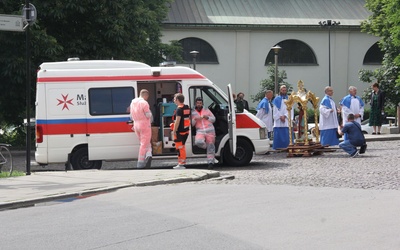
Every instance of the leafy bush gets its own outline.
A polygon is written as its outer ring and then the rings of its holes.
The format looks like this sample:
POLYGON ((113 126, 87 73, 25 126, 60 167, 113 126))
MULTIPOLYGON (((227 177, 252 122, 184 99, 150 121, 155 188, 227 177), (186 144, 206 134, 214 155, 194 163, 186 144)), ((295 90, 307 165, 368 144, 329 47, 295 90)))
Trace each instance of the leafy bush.
MULTIPOLYGON (((26 134, 25 129, 22 125, 17 127, 3 124, 1 127, 2 128, 0 134, 0 142, 5 143, 11 144, 14 147, 25 147, 26 145, 26 134)), ((33 131, 31 134, 31 140, 32 144, 31 146, 33 147, 35 143, 35 134, 33 131)))
MULTIPOLYGON (((270 90, 274 91, 275 85, 275 68, 273 64, 269 64, 267 68, 267 72, 268 78, 260 81, 260 87, 259 92, 254 95, 250 96, 253 102, 257 102, 262 100, 265 96, 265 92, 266 90, 270 90)), ((286 85, 287 87, 287 92, 289 95, 292 91, 292 87, 289 83, 284 81, 284 79, 287 79, 287 75, 285 70, 279 71, 279 69, 277 73, 278 77, 277 81, 278 85, 278 90, 281 85, 286 85)))

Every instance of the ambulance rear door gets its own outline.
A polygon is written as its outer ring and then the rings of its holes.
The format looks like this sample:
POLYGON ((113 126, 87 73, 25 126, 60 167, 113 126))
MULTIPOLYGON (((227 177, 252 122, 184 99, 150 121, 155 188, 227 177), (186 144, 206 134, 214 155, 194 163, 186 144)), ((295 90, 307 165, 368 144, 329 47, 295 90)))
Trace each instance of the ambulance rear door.
MULTIPOLYGON (((40 143, 37 144, 36 157, 40 163, 42 157, 46 154, 45 149, 47 149, 48 163, 59 162, 66 162, 68 155, 77 144, 85 144, 87 141, 85 136, 86 132, 85 115, 86 117, 86 106, 83 99, 85 90, 84 88, 76 85, 63 83, 46 83, 46 92, 44 93, 46 102, 46 117, 37 118, 37 122, 38 126, 44 126, 44 130, 45 134, 43 142, 48 143, 43 145, 40 143)), ((42 99, 36 102, 42 102, 42 99)))
POLYGON ((231 84, 228 84, 227 88, 228 90, 228 102, 229 111, 228 116, 229 136, 229 143, 232 154, 233 155, 237 154, 236 153, 237 142, 236 127, 236 121, 235 106, 232 94, 232 91, 231 84))

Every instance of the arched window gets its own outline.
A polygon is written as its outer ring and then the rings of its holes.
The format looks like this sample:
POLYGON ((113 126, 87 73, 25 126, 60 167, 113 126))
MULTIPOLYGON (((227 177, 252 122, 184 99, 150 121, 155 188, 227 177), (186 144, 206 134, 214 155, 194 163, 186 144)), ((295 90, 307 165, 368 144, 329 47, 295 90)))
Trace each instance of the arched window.
POLYGON ((179 41, 181 44, 183 49, 182 56, 183 59, 185 63, 191 63, 193 62, 193 58, 192 54, 189 53, 192 51, 197 51, 199 52, 196 57, 196 63, 205 64, 218 64, 218 59, 215 51, 213 47, 207 42, 203 40, 198 38, 190 37, 191 38, 186 38, 182 39, 179 41))
MULTIPOLYGON (((283 48, 279 50, 278 59, 278 64, 280 65, 295 66, 299 65, 303 66, 312 65, 312 66, 317 65, 315 54, 309 46, 303 42, 298 40, 291 39, 289 40, 285 40, 276 44, 283 48)), ((265 61, 265 65, 271 64, 275 64, 274 54, 276 53, 272 50, 270 50, 265 61)))
POLYGON ((363 62, 363 64, 372 65, 382 64, 384 54, 379 47, 378 43, 374 43, 369 49, 365 55, 363 62))

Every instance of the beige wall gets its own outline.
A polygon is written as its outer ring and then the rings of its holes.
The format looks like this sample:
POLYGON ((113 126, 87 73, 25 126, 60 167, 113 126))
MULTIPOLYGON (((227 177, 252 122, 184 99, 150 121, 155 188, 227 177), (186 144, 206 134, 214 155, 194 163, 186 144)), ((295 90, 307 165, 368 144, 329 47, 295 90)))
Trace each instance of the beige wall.
MULTIPOLYGON (((255 107, 257 103, 251 103, 250 95, 257 93, 260 87, 258 82, 268 77, 264 63, 271 47, 280 42, 287 39, 297 39, 309 45, 314 52, 317 60, 318 66, 279 66, 280 70, 285 70, 288 77, 287 81, 297 90, 297 80, 303 80, 306 88, 322 98, 324 94, 323 88, 328 85, 328 31, 320 29, 315 31, 260 31, 242 30, 238 31, 204 30, 164 30, 162 40, 165 44, 172 40, 178 40, 189 37, 197 37, 206 41, 216 50, 219 64, 197 64, 195 68, 225 91, 227 83, 232 83, 234 93, 244 92, 251 107, 255 107)), ((331 30, 331 82, 335 92, 334 97, 336 103, 347 94, 347 90, 350 85, 357 86, 359 95, 369 85, 358 80, 358 72, 361 68, 372 69, 376 66, 367 66, 362 64, 366 51, 379 39, 367 34, 354 31, 331 30)))

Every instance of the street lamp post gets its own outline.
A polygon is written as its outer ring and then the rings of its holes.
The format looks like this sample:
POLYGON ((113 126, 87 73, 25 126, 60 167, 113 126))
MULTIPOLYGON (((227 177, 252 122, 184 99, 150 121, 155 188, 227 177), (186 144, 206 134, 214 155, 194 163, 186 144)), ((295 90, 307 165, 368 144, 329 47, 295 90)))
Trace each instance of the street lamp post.
POLYGON ((30 22, 31 12, 29 0, 25 0, 25 13, 22 14, 25 15, 26 23, 26 30, 25 28, 26 36, 26 115, 27 119, 26 134, 26 175, 31 175, 31 162, 30 164, 31 156, 31 136, 30 115, 30 108, 31 108, 30 104, 31 100, 30 96, 31 94, 30 89, 31 91, 30 76, 30 58, 31 54, 30 47, 30 22))
POLYGON ((275 45, 275 46, 270 49, 273 49, 275 54, 274 56, 275 62, 275 82, 274 91, 276 95, 280 94, 278 92, 278 54, 280 49, 282 49, 279 45, 275 45))
POLYGON ((198 51, 191 51, 190 54, 192 55, 193 59, 193 69, 196 70, 196 58, 199 53, 198 51))
POLYGON ((330 35, 331 27, 334 26, 340 25, 340 22, 330 20, 326 20, 324 21, 320 21, 319 24, 322 27, 327 27, 328 29, 328 57, 329 67, 328 65, 329 71, 329 86, 331 86, 331 42, 330 35))

